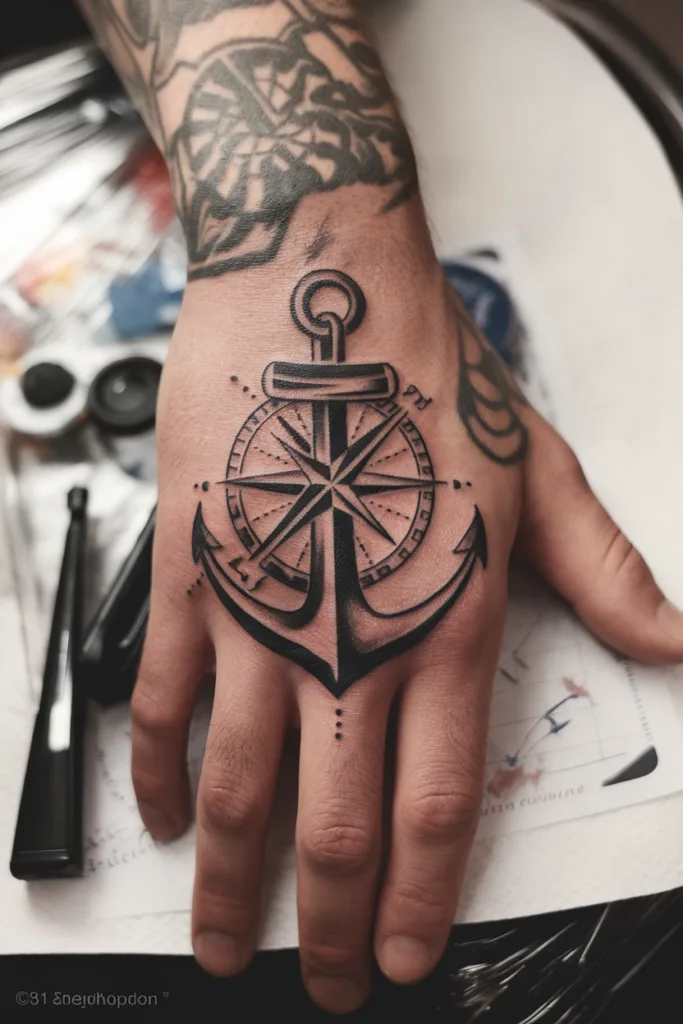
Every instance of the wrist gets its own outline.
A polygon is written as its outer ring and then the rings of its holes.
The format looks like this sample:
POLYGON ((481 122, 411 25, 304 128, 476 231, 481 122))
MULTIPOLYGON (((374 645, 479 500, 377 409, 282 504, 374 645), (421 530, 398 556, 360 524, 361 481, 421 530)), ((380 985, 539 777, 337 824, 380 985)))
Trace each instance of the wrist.
POLYGON ((224 357, 243 358, 251 352, 258 352, 261 358, 278 358, 291 344, 290 298, 298 282, 310 271, 325 269, 343 272, 357 282, 365 297, 367 309, 361 336, 354 343, 362 346, 362 360, 369 360, 388 349, 413 363, 427 356, 436 360, 446 334, 447 312, 443 296, 443 277, 427 230, 420 202, 416 199, 380 217, 354 217, 355 206, 310 200, 301 208, 277 259, 253 270, 194 279, 188 284, 173 347, 193 350, 195 358, 224 357))

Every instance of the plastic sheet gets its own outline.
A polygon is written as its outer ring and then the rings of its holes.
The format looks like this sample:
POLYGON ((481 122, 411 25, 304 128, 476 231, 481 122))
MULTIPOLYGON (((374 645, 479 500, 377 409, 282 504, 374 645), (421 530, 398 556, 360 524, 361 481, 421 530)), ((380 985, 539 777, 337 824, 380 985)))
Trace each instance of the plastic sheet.
POLYGON ((469 1024, 484 1018, 488 1024, 591 1024, 682 928, 683 893, 676 892, 518 921, 457 928, 443 965, 448 974, 449 1008, 461 1012, 458 1018, 469 1024))

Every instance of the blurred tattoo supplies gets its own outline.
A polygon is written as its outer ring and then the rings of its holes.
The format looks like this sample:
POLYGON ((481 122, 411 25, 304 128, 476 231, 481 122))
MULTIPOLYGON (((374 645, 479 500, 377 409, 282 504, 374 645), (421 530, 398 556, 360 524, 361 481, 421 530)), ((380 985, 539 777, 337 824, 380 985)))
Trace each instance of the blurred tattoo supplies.
POLYGON ((83 777, 84 693, 78 667, 81 632, 82 597, 87 491, 75 487, 68 494, 70 521, 66 537, 62 567, 54 608, 52 626, 46 657, 41 700, 35 723, 18 815, 10 868, 16 879, 32 879, 81 875, 83 863, 83 777))

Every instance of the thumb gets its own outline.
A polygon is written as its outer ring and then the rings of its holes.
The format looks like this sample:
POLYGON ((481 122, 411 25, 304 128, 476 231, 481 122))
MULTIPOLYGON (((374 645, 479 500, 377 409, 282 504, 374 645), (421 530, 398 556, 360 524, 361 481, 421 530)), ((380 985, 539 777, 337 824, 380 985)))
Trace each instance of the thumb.
POLYGON ((590 489, 576 456, 550 425, 534 412, 531 427, 531 442, 525 468, 525 495, 516 549, 571 605, 590 630, 608 645, 640 661, 658 663, 683 662, 683 613, 667 601, 641 555, 619 529, 590 489))

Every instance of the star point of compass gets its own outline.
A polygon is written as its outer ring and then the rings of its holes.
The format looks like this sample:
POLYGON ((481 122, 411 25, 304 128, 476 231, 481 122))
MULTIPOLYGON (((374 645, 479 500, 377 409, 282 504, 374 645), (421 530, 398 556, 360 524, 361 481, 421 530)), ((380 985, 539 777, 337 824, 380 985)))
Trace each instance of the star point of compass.
POLYGON ((296 497, 296 501, 269 534, 250 555, 250 560, 259 559, 270 553, 319 516, 335 508, 364 523, 391 544, 395 544, 393 537, 372 513, 363 499, 375 495, 414 490, 432 490, 446 481, 366 471, 365 466, 405 415, 400 409, 390 417, 369 430, 356 441, 349 444, 335 461, 324 461, 294 447, 277 434, 272 435, 296 465, 297 469, 229 478, 220 482, 228 486, 296 497))

